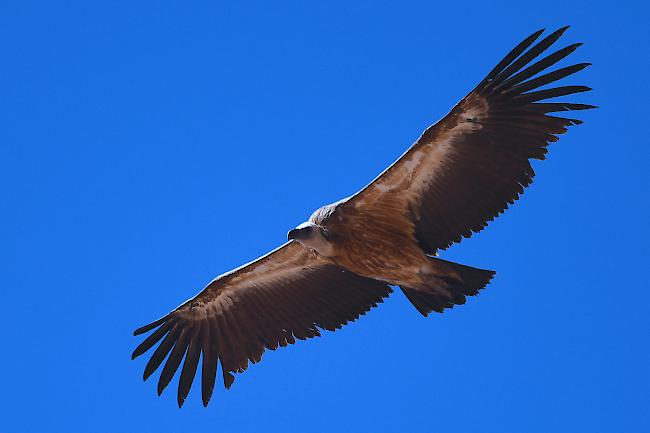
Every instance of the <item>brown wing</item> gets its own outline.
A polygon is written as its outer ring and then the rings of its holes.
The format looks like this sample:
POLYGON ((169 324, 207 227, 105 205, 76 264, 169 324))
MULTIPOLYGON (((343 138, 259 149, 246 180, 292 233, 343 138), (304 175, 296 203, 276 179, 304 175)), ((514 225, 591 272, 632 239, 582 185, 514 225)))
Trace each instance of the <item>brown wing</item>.
POLYGON ((342 212, 354 206, 355 211, 370 216, 395 211, 395 201, 402 203, 394 217, 407 219, 414 224, 416 238, 425 251, 431 254, 479 231, 517 199, 525 187, 531 183, 534 174, 529 159, 545 159, 548 143, 553 142, 572 125, 583 123, 578 120, 551 116, 546 113, 596 108, 590 105, 554 102, 539 102, 547 99, 590 90, 583 86, 570 86, 538 89, 583 69, 590 64, 581 63, 546 73, 547 69, 574 51, 580 44, 571 45, 530 64, 535 59, 559 38, 566 28, 562 28, 530 47, 543 31, 538 31, 519 44, 499 63, 477 87, 458 103, 446 117, 426 130, 414 145, 397 161, 369 185, 340 206, 342 212))
POLYGON ((249 359, 252 363, 260 361, 265 348, 274 349, 294 343, 296 338, 305 339, 320 335, 319 328, 333 331, 364 314, 390 294, 391 288, 384 283, 363 277, 324 262, 296 242, 290 242, 254 262, 216 278, 200 293, 160 319, 136 330, 133 334, 138 335, 154 330, 133 352, 134 359, 161 341, 145 367, 144 376, 145 381, 167 358, 158 382, 158 395, 168 385, 184 358, 178 386, 178 403, 180 408, 188 394, 198 367, 199 359, 202 353, 202 397, 204 405, 208 405, 214 386, 218 362, 220 363, 225 387, 229 388, 234 380, 233 372, 242 372, 247 368, 249 359))

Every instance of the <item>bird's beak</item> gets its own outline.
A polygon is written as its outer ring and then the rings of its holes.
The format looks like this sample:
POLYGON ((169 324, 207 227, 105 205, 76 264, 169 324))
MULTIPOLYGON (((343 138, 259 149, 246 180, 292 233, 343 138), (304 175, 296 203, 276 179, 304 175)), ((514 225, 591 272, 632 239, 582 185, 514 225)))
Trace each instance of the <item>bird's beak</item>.
POLYGON ((293 229, 289 231, 287 235, 288 240, 292 240, 297 238, 299 236, 300 230, 296 229, 293 229))

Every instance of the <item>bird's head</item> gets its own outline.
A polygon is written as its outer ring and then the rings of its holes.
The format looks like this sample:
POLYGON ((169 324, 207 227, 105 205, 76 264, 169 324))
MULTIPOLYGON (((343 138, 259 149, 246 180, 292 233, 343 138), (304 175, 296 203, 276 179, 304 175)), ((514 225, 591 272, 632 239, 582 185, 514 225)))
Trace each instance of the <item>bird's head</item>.
POLYGON ((290 230, 287 235, 288 240, 296 240, 300 242, 309 240, 317 237, 321 229, 319 226, 311 222, 306 222, 299 225, 294 229, 290 230))
POLYGON ((327 233, 325 229, 318 225, 311 222, 306 222, 299 225, 294 229, 290 230, 287 235, 288 240, 294 240, 301 243, 301 244, 314 250, 324 256, 328 256, 332 255, 332 245, 327 238, 327 233))

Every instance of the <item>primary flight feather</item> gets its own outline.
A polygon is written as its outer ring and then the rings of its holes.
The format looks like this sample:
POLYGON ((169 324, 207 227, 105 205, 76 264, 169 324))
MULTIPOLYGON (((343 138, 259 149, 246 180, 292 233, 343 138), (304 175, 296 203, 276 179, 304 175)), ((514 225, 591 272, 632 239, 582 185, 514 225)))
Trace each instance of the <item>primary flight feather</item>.
POLYGON ((549 143, 581 121, 547 114, 594 108, 590 105, 559 102, 541 102, 548 99, 591 90, 584 86, 546 86, 586 68, 588 62, 546 71, 575 50, 580 44, 570 45, 540 59, 543 53, 566 31, 565 26, 533 45, 544 31, 536 32, 517 45, 489 74, 440 121, 427 129, 405 154, 362 190, 348 198, 316 210, 309 220, 288 233, 288 242, 257 260, 217 277, 200 293, 160 319, 136 330, 135 335, 154 331, 133 351, 133 359, 158 345, 145 366, 145 380, 163 364, 158 383, 159 395, 181 367, 177 398, 181 407, 199 370, 201 379, 203 405, 207 405, 212 395, 219 363, 225 388, 232 386, 234 374, 243 372, 250 362, 259 362, 264 351, 319 335, 321 329, 333 331, 364 314, 391 294, 391 286, 398 286, 418 311, 424 315, 460 304, 486 286, 495 273, 435 258, 436 252, 479 231, 515 201, 535 176, 529 159, 544 159, 549 143))

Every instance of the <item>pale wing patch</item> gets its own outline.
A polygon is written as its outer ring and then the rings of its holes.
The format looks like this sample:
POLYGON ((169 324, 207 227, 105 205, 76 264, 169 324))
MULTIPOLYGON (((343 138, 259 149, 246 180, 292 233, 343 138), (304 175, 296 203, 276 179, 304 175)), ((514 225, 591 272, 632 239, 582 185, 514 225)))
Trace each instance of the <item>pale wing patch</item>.
MULTIPOLYGON (((444 162, 445 159, 453 149, 451 145, 451 139, 435 144, 427 144, 416 151, 405 160, 397 167, 374 185, 372 189, 377 193, 406 192, 409 199, 416 197, 420 191, 420 187, 433 179, 444 162)), ((361 199, 356 204, 357 208, 366 204, 366 200, 361 199)))
POLYGON ((398 161, 401 165, 393 165, 371 185, 367 196, 363 195, 358 198, 354 205, 357 208, 361 208, 370 203, 376 200, 377 197, 385 193, 404 190, 413 179, 413 174, 426 161, 427 155, 427 149, 420 149, 406 153, 398 161))
POLYGON ((454 152, 454 142, 456 138, 482 128, 481 120, 487 116, 489 106, 484 98, 478 96, 463 102, 464 108, 461 114, 457 117, 458 121, 451 128, 440 132, 432 142, 419 142, 410 149, 377 179, 371 184, 367 196, 358 197, 355 207, 360 208, 378 199, 381 194, 394 192, 405 192, 409 201, 417 200, 422 190, 438 176, 444 173, 446 161, 450 160, 454 152))
POLYGON ((377 184, 375 187, 376 190, 382 193, 390 191, 391 187, 389 185, 381 184, 377 184))
MULTIPOLYGON (((308 266, 310 263, 308 251, 301 257, 297 257, 295 261, 291 264, 283 263, 278 263, 273 261, 256 266, 253 270, 238 275, 227 283, 224 293, 239 289, 242 284, 253 286, 259 283, 267 283, 271 281, 287 278, 290 274, 294 273, 302 266, 308 266)), ((299 248, 305 248, 301 246, 299 248)))
POLYGON ((488 105, 483 98, 479 98, 459 116, 460 121, 456 123, 453 127, 437 136, 435 141, 427 143, 418 151, 426 155, 418 160, 418 164, 414 166, 414 160, 406 161, 402 166, 405 173, 401 176, 406 177, 406 173, 411 172, 409 183, 397 185, 402 189, 407 190, 407 195, 410 201, 418 201, 423 190, 424 190, 440 176, 444 174, 446 167, 451 161, 456 150, 454 144, 457 138, 483 128, 481 121, 487 114, 488 105))

